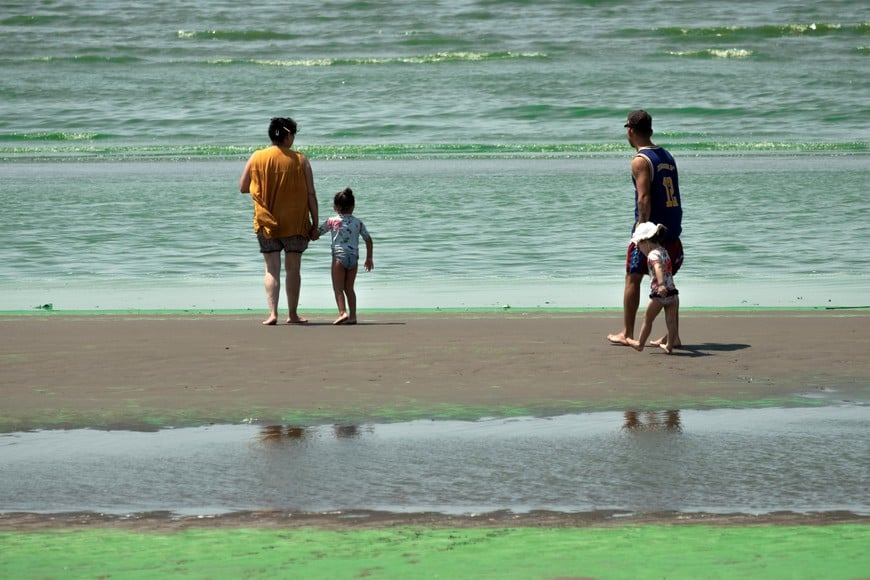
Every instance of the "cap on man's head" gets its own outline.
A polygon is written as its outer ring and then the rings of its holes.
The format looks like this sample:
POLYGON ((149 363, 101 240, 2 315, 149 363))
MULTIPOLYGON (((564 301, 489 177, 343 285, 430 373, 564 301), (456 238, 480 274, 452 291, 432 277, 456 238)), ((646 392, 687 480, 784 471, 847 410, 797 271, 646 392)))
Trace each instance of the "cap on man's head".
POLYGON ((630 113, 630 114, 624 127, 631 128, 643 132, 652 132, 652 116, 644 110, 637 110, 630 113))

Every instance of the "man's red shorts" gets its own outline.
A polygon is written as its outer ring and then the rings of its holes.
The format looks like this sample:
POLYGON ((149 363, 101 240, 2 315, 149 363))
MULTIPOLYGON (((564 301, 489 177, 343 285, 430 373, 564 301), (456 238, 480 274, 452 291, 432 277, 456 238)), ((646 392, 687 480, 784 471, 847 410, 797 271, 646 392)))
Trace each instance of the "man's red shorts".
MULTIPOLYGON (((644 275, 648 274, 647 260, 645 255, 631 242, 628 248, 626 258, 626 272, 629 274, 639 274, 644 275)), ((680 239, 674 241, 662 244, 670 257, 672 265, 672 274, 676 274, 680 268, 683 262, 684 256, 683 247, 680 239)))

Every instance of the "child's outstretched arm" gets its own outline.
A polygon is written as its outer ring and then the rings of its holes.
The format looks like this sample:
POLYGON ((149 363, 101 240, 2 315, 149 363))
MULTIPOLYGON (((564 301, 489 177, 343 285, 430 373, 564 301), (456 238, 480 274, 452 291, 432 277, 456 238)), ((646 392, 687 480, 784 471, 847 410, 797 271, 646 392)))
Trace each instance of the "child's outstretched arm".
POLYGON ((374 268, 373 259, 373 241, 371 237, 367 237, 369 238, 365 238, 366 250, 366 257, 364 267, 366 271, 370 271, 374 268))
POLYGON ((664 269, 661 262, 657 261, 652 264, 655 277, 658 285, 657 288, 657 292, 660 296, 665 297, 667 296, 668 290, 665 284, 665 274, 664 269))

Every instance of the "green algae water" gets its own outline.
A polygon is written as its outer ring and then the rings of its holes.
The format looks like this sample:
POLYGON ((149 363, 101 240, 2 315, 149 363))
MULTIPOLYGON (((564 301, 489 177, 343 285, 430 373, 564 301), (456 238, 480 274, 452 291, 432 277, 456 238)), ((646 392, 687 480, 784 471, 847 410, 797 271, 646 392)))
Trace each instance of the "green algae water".
POLYGON ((190 530, 174 533, 135 533, 105 530, 83 530, 50 532, 0 533, 0 574, 8 578, 62 577, 67 578, 229 577, 360 578, 652 578, 856 578, 866 576, 870 563, 866 548, 870 535, 867 525, 722 527, 678 526, 632 526, 620 528, 521 528, 453 529, 396 528, 341 532, 304 529, 272 530, 235 529, 225 530, 190 530))
MULTIPOLYGON (((628 147, 622 126, 628 112, 642 106, 654 114, 655 140, 673 151, 680 165, 687 255, 679 282, 684 307, 860 307, 870 305, 864 243, 870 236, 865 186, 870 176, 867 96, 870 91, 870 10, 866 3, 844 0, 804 5, 775 0, 745 4, 574 1, 358 2, 311 3, 258 11, 241 4, 211 1, 183 5, 88 0, 81 2, 7 3, 0 15, 4 43, 0 91, 0 311, 61 310, 262 309, 262 266, 251 226, 251 201, 236 190, 246 156, 266 143, 265 128, 273 115, 292 115, 300 124, 297 146, 311 157, 323 216, 330 214, 332 194, 348 185, 357 192, 358 210, 376 239, 376 268, 359 278, 360 308, 620 307, 625 246, 633 219, 628 147)), ((328 243, 313 244, 303 265, 302 309, 331 308, 328 243)))

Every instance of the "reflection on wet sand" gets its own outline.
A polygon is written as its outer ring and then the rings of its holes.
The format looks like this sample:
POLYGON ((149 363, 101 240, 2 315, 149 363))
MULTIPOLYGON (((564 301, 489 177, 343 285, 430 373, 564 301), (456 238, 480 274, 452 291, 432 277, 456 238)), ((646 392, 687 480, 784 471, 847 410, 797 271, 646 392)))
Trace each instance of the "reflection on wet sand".
POLYGON ((272 425, 263 427, 259 434, 259 440, 264 443, 278 443, 287 440, 302 440, 306 435, 305 428, 300 426, 290 426, 272 425))
POLYGON ((673 432, 682 432, 679 410, 667 410, 665 411, 626 411, 624 414, 624 422, 623 429, 630 431, 642 431, 651 430, 673 432))
POLYGON ((359 437, 361 433, 359 427, 355 425, 334 425, 333 428, 334 433, 337 438, 354 438, 359 437))
POLYGON ((165 511, 186 515, 266 508, 310 513, 352 509, 391 512, 487 513, 499 510, 517 511, 591 512, 603 508, 639 512, 747 513, 837 511, 870 514, 866 492, 868 476, 867 431, 869 406, 840 406, 731 410, 636 410, 558 416, 482 419, 477 421, 423 420, 402 423, 219 425, 145 433, 80 430, 18 433, 0 438, 0 512, 71 512, 130 513, 165 511))
MULTIPOLYGON (((286 441, 300 441, 320 432, 316 427, 307 427, 291 425, 286 426, 278 425, 263 426, 258 436, 259 441, 265 443, 278 443, 286 441)), ((337 424, 332 427, 333 434, 336 438, 343 439, 352 439, 361 436, 363 429, 357 425, 341 425, 337 424)), ((369 432, 373 429, 369 427, 369 432)))
MULTIPOLYGON (((678 433, 682 432, 682 428, 679 410, 652 411, 640 411, 630 410, 624 412, 624 422, 621 429, 634 432, 649 431, 662 431, 678 433)), ((278 443, 286 441, 300 441, 324 432, 323 428, 315 426, 311 427, 292 425, 269 425, 261 428, 258 438, 262 443, 278 443)), ((338 439, 353 439, 361 437, 364 432, 374 432, 374 426, 363 427, 352 424, 336 424, 332 426, 332 435, 338 439)))

